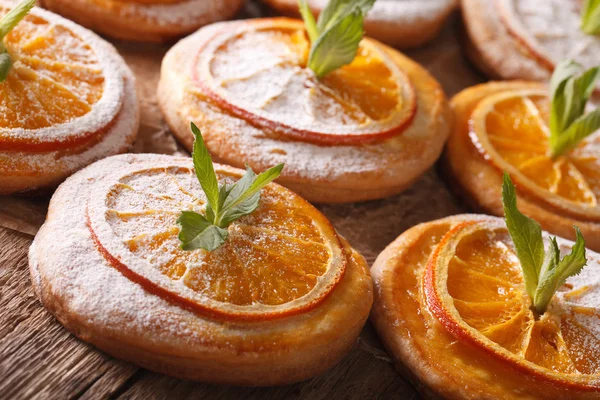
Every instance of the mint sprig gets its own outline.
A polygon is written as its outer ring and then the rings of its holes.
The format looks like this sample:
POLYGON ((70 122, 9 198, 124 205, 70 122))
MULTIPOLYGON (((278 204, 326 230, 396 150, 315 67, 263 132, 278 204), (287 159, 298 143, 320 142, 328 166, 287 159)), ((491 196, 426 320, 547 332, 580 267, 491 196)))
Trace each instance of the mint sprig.
POLYGON ((200 249, 211 251, 215 250, 225 243, 229 235, 227 228, 236 220, 255 211, 259 206, 261 190, 281 174, 284 164, 280 164, 262 173, 257 176, 248 166, 244 176, 232 185, 219 184, 214 168, 212 160, 199 129, 195 124, 191 122, 191 129, 195 137, 192 156, 195 172, 201 187, 207 199, 205 215, 192 211, 182 211, 177 221, 181 228, 179 235, 182 249, 190 251, 200 249))
POLYGON ((364 31, 364 18, 376 0, 330 0, 316 22, 306 0, 299 0, 299 9, 305 24, 311 43, 311 50, 309 55, 308 66, 318 78, 322 78, 334 70, 351 63, 356 56, 364 31))
POLYGON ((0 83, 6 80, 9 71, 12 65, 12 59, 4 44, 4 39, 14 28, 30 11, 35 6, 36 0, 24 0, 6 14, 0 21, 0 83))
POLYGON ((550 131, 550 140, 551 157, 555 158, 575 148, 581 140, 600 129, 600 109, 596 109, 588 114, 585 114, 586 105, 595 88, 596 82, 600 76, 600 67, 592 68, 580 74, 581 66, 573 61, 568 60, 560 63, 556 68, 550 82, 551 102, 550 131))
POLYGON ((586 33, 591 35, 595 35, 600 34, 600 0, 585 0, 584 7, 583 5, 581 19, 582 17, 581 25, 581 29, 586 33))
POLYGON ((541 226, 536 221, 522 214, 517 207, 517 200, 515 187, 509 175, 504 173, 502 192, 502 199, 507 227, 514 244, 517 256, 520 262, 524 278, 526 290, 530 297, 535 311, 540 315, 545 312, 555 293, 565 282, 568 277, 579 274, 587 262, 586 256, 585 241, 578 227, 574 227, 576 234, 576 241, 569 254, 561 259, 556 237, 550 238, 548 250, 544 249, 541 226))

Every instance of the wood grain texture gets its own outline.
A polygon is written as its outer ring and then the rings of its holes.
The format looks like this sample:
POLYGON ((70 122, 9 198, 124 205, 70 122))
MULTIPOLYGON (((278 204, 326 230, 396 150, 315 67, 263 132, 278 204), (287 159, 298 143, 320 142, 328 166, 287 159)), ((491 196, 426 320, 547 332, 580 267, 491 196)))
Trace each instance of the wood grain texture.
MULTIPOLYGON (((144 370, 105 355, 70 335, 37 301, 30 285, 27 261, 27 251, 34 234, 43 221, 48 199, 24 199, 0 198, 0 218, 7 215, 5 228, 0 227, 0 399, 58 399, 81 398, 87 399, 110 398, 143 399, 264 399, 385 399, 389 398, 418 399, 419 395, 408 382, 396 372, 370 325, 365 327, 355 348, 336 366, 325 374, 304 382, 277 388, 240 388, 210 385, 176 379, 144 370)), ((334 225, 371 263, 382 249, 406 229, 418 223, 466 211, 452 195, 434 168, 404 193, 387 199, 358 204, 319 207, 330 219, 334 225)), ((136 74, 143 112, 140 138, 133 148, 136 152, 185 153, 171 135, 156 106, 155 90, 161 59, 169 46, 143 45, 134 43, 114 42, 136 74)), ((449 95, 482 80, 463 58, 454 34, 458 25, 458 17, 451 20, 440 38, 427 46, 408 53, 432 72, 441 82, 449 95)), ((248 2, 244 17, 263 15, 270 12, 255 2, 248 2)))

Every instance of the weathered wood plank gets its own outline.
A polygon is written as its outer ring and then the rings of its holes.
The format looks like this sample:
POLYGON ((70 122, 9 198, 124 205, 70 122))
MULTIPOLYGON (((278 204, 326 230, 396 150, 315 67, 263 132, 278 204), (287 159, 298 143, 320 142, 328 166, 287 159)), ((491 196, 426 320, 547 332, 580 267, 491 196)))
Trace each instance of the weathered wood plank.
MULTIPOLYGON (((76 397, 106 376, 105 381, 110 378, 114 381, 122 380, 122 376, 133 373, 137 368, 133 368, 128 364, 112 359, 70 335, 41 305, 35 296, 29 278, 27 252, 32 239, 27 235, 0 227, 0 399, 21 398, 71 398, 76 397)), ((101 395, 110 392, 114 387, 107 382, 102 389, 95 392, 101 395)))

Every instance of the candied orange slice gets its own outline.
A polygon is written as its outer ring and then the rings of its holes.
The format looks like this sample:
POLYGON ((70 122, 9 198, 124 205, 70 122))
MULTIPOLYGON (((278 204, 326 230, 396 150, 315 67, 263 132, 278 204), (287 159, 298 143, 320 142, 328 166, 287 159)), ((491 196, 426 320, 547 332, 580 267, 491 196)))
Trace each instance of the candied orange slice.
MULTIPOLYGON (((70 148, 88 141, 103 132, 120 111, 124 94, 122 73, 103 56, 110 49, 92 34, 53 14, 36 9, 7 34, 4 42, 13 62, 6 81, 0 83, 0 144, 5 150, 47 151, 70 148)), ((5 14, 8 10, 0 7, 0 14, 5 14)))
MULTIPOLYGON (((228 228, 229 237, 225 244, 213 252, 202 250, 182 251, 178 238, 179 228, 176 221, 182 209, 203 212, 206 199, 192 169, 180 167, 150 169, 125 174, 116 182, 112 182, 97 189, 94 199, 88 206, 89 225, 97 245, 108 261, 122 273, 148 290, 191 310, 209 315, 235 319, 256 320, 290 315, 311 309, 324 300, 342 278, 346 267, 346 256, 339 238, 327 219, 307 202, 283 187, 272 184, 263 189, 259 208, 253 213, 236 221, 228 228)), ((221 168, 218 172, 219 180, 239 179, 239 173, 221 168)))
POLYGON ((533 89, 504 91, 488 97, 481 101, 473 112, 469 121, 470 137, 482 155, 500 170, 508 172, 521 190, 554 207, 568 214, 585 219, 600 220, 600 208, 597 203, 600 192, 600 161, 597 149, 600 136, 593 135, 584 140, 577 148, 563 156, 551 159, 549 145, 549 99, 546 91, 533 89))
POLYGON ((584 277, 572 277, 555 296, 547 312, 540 316, 531 310, 531 301, 525 289, 520 265, 504 223, 499 220, 460 223, 446 234, 431 256, 425 271, 422 283, 428 307, 446 329, 459 340, 470 343, 523 371, 547 380, 586 389, 595 390, 600 389, 600 296, 600 276, 593 271, 584 277))
POLYGON ((199 90, 198 96, 207 97, 228 112, 253 124, 293 139, 328 144, 358 143, 382 139, 399 134, 412 122, 417 106, 416 95, 408 77, 380 44, 368 39, 362 41, 356 58, 352 63, 333 72, 319 81, 307 67, 310 45, 301 22, 284 19, 271 19, 240 23, 236 29, 222 30, 201 48, 196 58, 193 75, 199 90))

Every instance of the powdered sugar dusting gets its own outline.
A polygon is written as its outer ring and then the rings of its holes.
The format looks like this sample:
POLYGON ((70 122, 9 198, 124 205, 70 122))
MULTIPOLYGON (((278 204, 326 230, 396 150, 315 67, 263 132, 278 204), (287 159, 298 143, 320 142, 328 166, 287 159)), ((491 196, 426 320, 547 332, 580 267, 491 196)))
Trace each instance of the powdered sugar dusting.
POLYGON ((182 250, 178 237, 180 229, 176 221, 183 209, 204 213, 205 197, 191 169, 191 159, 184 162, 149 162, 142 167, 136 165, 106 174, 94 187, 88 200, 89 221, 99 246, 129 270, 169 292, 200 305, 213 309, 221 302, 220 306, 248 312, 273 308, 282 303, 301 306, 305 296, 321 296, 328 291, 327 281, 344 265, 340 263, 341 251, 336 240, 324 239, 325 235, 335 235, 330 227, 318 225, 306 212, 306 204, 284 189, 272 187, 264 190, 259 208, 248 218, 241 218, 228 227, 229 238, 223 246, 212 252, 182 250))
MULTIPOLYGON (((107 341, 141 351, 148 355, 157 354, 175 360, 180 356, 188 360, 197 359, 199 364, 214 362, 215 354, 226 359, 248 361, 250 367, 261 360, 256 355, 274 352, 278 355, 309 351, 339 339, 339 326, 343 323, 353 326, 364 321, 364 313, 357 313, 357 295, 368 294, 370 285, 368 277, 356 270, 344 276, 344 283, 319 308, 296 316, 266 322, 227 322, 202 316, 170 303, 128 279, 108 263, 95 246, 86 223, 86 200, 97 185, 110 177, 114 171, 141 170, 158 166, 192 169, 191 159, 156 155, 123 155, 104 159, 69 178, 56 192, 51 202, 48 218, 36 237, 30 249, 29 258, 32 280, 41 299, 61 322, 84 338, 108 351, 115 351, 105 346, 107 341)), ((140 361, 129 356, 131 362, 140 361)))
POLYGON ((398 185, 399 177, 408 182, 417 176, 437 158, 447 134, 446 114, 439 109, 446 106, 444 102, 426 103, 436 95, 436 91, 417 92, 418 111, 411 125, 400 135, 381 143, 356 146, 341 145, 323 146, 306 142, 290 141, 269 135, 246 121, 229 114, 208 102, 199 91, 191 75, 195 64, 190 54, 194 54, 221 29, 230 30, 235 23, 221 23, 204 28, 178 43, 165 57, 161 72, 160 91, 163 108, 176 107, 177 117, 185 121, 186 128, 190 119, 200 126, 211 153, 221 162, 241 167, 245 161, 256 170, 264 170, 278 163, 286 163, 282 178, 299 182, 311 182, 326 180, 328 185, 333 181, 337 188, 361 186, 364 190, 398 185))
MULTIPOLYGON (((4 128, 0 129, 0 138, 32 139, 36 143, 52 143, 64 141, 80 136, 100 131, 104 131, 95 143, 85 147, 75 147, 68 151, 63 150, 31 152, 0 150, 0 163, 9 175, 30 175, 38 177, 47 176, 48 184, 56 183, 81 168, 101 158, 122 152, 131 144, 136 133, 139 122, 139 111, 133 74, 111 46, 89 31, 73 23, 51 13, 35 8, 31 18, 38 18, 40 22, 51 21, 46 30, 47 39, 54 42, 59 46, 67 45, 73 47, 63 53, 37 54, 35 47, 20 53, 20 60, 15 61, 15 71, 26 62, 34 68, 39 65, 52 66, 60 56, 64 59, 77 58, 77 62, 69 64, 68 69, 84 75, 102 73, 97 80, 86 80, 91 84, 98 84, 102 87, 100 99, 94 99, 89 87, 76 81, 54 82, 81 99, 92 104, 91 110, 84 115, 61 124, 40 129, 4 128), (87 49, 93 52, 94 58, 82 58, 77 49, 87 49), (67 43, 63 42, 63 35, 67 35, 67 43)), ((51 68, 41 77, 46 80, 54 80, 64 76, 60 74, 61 68, 51 68)), ((40 109, 37 113, 38 118, 49 115, 40 109)), ((4 99, 17 101, 14 96, 8 96, 4 99)), ((33 43, 36 35, 29 38, 28 42, 33 43)), ((49 98, 58 91, 55 86, 49 98)), ((55 107, 62 105, 57 101, 55 107)))
MULTIPOLYGON (((114 120, 123 105, 126 68, 121 58, 117 56, 114 49, 91 32, 55 14, 35 8, 23 27, 15 30, 9 38, 9 50, 14 52, 16 60, 13 73, 24 74, 26 70, 33 74, 44 63, 52 65, 55 61, 68 63, 72 68, 98 75, 103 81, 100 99, 90 98, 90 94, 76 82, 63 81, 64 77, 40 72, 42 81, 55 86, 51 89, 61 94, 61 90, 71 92, 82 104, 92 101, 90 112, 80 113, 77 117, 59 124, 48 121, 51 125, 40 129, 25 129, 21 127, 5 127, 0 130, 0 136, 31 140, 37 143, 46 142, 60 142, 101 130, 114 120), (35 41, 43 36, 48 44, 40 50, 35 41), (26 36, 17 42, 10 39, 15 40, 21 32, 26 36), (32 30, 28 30, 33 24, 27 21, 35 21, 37 26, 32 30), (78 86, 77 90, 69 89, 78 86)), ((39 108, 40 115, 48 114, 50 105, 42 106, 42 102, 51 103, 47 98, 40 98, 34 93, 41 88, 36 86, 25 92, 39 108)), ((8 102, 13 97, 9 95, 1 98, 8 102)), ((0 5, 7 9, 8 4, 3 1, 0 5)), ((5 88, 6 93, 10 94, 10 88, 5 88)))
POLYGON ((400 112, 388 106, 392 99, 406 109, 411 109, 412 88, 406 81, 406 77, 384 52, 375 47, 364 44, 358 54, 373 64, 382 64, 377 70, 382 83, 389 79, 389 87, 381 85, 380 90, 368 90, 368 83, 360 89, 363 96, 373 96, 373 102, 379 102, 378 113, 371 112, 345 91, 353 85, 341 75, 337 78, 343 87, 339 88, 332 82, 316 79, 312 71, 305 67, 309 46, 302 27, 278 26, 276 21, 261 25, 255 24, 240 24, 234 32, 226 31, 211 40, 198 56, 197 72, 202 84, 207 86, 209 90, 235 106, 267 120, 296 129, 318 132, 330 135, 349 135, 380 132, 399 127, 406 121, 407 112, 400 112), (387 102, 375 97, 384 97, 387 102))
POLYGON ((518 32, 522 32, 529 46, 555 64, 565 59, 572 59, 580 63, 587 68, 597 67, 600 50, 600 37, 586 34, 581 30, 581 2, 560 0, 546 0, 542 1, 530 0, 496 0, 500 7, 500 12, 506 14, 506 22, 513 24, 518 32))

